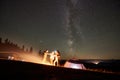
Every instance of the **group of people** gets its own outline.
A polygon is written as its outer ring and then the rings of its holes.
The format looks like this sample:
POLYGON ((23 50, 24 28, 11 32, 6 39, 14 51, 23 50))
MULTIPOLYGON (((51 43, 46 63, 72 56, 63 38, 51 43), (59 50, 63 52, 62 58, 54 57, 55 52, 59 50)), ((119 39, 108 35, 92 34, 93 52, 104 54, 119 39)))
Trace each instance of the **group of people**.
POLYGON ((50 64, 56 66, 60 65, 59 64, 60 54, 58 50, 52 51, 50 54, 48 50, 47 49, 44 53, 43 62, 46 62, 46 60, 48 57, 49 55, 50 64))

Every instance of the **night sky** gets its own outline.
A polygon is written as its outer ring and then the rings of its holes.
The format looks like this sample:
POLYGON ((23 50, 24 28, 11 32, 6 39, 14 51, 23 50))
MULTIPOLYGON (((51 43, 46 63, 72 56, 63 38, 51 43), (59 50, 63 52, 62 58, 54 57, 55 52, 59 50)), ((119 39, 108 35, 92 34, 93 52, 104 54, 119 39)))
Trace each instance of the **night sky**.
POLYGON ((1 0, 0 3, 0 36, 4 39, 8 38, 10 40, 15 43, 16 43, 21 46, 25 45, 26 48, 32 46, 35 52, 37 52, 41 49, 42 50, 49 49, 50 51, 55 50, 59 50, 61 53, 62 58, 71 58, 75 57, 81 59, 120 59, 120 1, 118 0, 1 0))

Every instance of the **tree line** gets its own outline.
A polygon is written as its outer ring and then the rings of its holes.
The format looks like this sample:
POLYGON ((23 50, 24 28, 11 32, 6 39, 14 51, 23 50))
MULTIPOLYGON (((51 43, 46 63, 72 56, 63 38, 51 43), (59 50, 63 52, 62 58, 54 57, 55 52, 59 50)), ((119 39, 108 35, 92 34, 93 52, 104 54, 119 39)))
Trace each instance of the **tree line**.
POLYGON ((12 42, 7 38, 4 40, 2 40, 1 36, 0 39, 0 51, 12 51, 12 50, 16 52, 21 52, 32 53, 33 52, 33 48, 31 46, 29 49, 24 47, 26 46, 24 45, 21 46, 23 47, 18 46, 18 44, 12 42))

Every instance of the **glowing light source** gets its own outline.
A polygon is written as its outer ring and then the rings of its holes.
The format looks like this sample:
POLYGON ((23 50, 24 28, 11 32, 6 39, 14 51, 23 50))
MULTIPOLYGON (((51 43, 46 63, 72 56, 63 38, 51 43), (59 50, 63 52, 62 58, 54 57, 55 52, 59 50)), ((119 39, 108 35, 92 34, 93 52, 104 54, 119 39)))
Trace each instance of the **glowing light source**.
POLYGON ((67 61, 64 66, 64 67, 68 68, 79 69, 84 69, 85 70, 86 69, 84 65, 82 64, 78 64, 70 62, 67 61))
POLYGON ((96 65, 100 63, 100 61, 93 61, 92 63, 96 64, 96 65))
POLYGON ((8 56, 9 61, 10 60, 13 60, 15 58, 12 56, 8 56))

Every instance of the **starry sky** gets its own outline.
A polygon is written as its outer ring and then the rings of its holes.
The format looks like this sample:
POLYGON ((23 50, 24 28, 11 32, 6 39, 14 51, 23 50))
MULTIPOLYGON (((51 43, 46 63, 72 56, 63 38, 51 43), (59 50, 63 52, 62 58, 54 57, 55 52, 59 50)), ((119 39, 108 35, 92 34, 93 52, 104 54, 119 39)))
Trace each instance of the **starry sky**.
POLYGON ((21 46, 25 44, 25 47, 30 47, 32 46, 35 52, 38 52, 40 49, 43 50, 47 49, 51 51, 54 50, 59 50, 61 53, 62 58, 68 59, 71 58, 75 57, 81 59, 120 59, 120 1, 118 0, 1 0, 0 3, 0 36, 4 39, 8 38, 10 40, 15 43, 16 43, 21 46))

